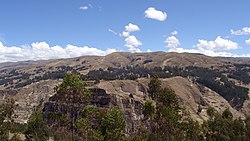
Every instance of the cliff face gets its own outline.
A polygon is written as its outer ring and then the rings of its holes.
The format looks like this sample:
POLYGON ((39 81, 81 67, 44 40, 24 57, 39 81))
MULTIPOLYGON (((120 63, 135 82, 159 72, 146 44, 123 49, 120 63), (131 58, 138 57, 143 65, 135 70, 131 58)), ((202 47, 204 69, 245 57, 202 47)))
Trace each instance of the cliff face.
MULTIPOLYGON (((134 128, 139 124, 141 119, 142 113, 141 108, 142 110, 142 102, 135 100, 134 99, 131 95, 127 97, 128 96, 117 96, 116 93, 107 93, 105 89, 99 88, 91 88, 92 93, 92 97, 90 101, 90 104, 97 106, 98 108, 107 109, 115 106, 120 108, 124 114, 126 122, 126 133, 130 133, 134 132, 134 128)), ((49 101, 44 104, 43 113, 44 113, 44 117, 49 125, 52 125, 53 123, 54 122, 49 119, 49 114, 53 112, 59 112, 69 116, 71 116, 72 112, 72 110, 74 110, 75 118, 79 118, 79 115, 80 111, 87 105, 84 103, 74 103, 73 108, 72 105, 60 100, 58 94, 56 94, 50 98, 49 97, 49 101)))
MULTIPOLYGON (((148 98, 147 87, 149 79, 142 78, 137 80, 125 80, 103 81, 96 85, 91 90, 93 95, 91 100, 91 104, 101 108, 105 109, 116 106, 123 112, 126 122, 126 133, 130 134, 135 131, 135 127, 139 125, 143 117, 142 112, 142 108, 144 101, 148 98)), ((174 78, 161 79, 162 83, 162 87, 166 88, 170 88, 174 90, 177 95, 180 104, 191 117, 196 120, 200 122, 208 119, 206 112, 207 108, 210 106, 214 107, 217 111, 222 112, 227 108, 231 110, 235 118, 239 117, 244 118, 244 114, 232 108, 228 102, 222 97, 218 94, 210 89, 206 87, 201 86, 185 78, 179 77, 172 77, 174 78), (202 111, 198 112, 198 107, 200 107, 202 111)), ((70 105, 58 101, 57 95, 55 95, 50 98, 49 102, 45 103, 44 108, 45 118, 49 112, 62 112, 65 114, 70 114, 71 110, 70 105)), ((75 109, 77 114, 76 117, 78 117, 81 109, 87 105, 81 104, 76 104, 75 109)))
POLYGON ((15 101, 15 103, 17 106, 15 113, 17 116, 17 118, 15 120, 15 122, 22 123, 26 123, 28 119, 32 113, 38 106, 41 107, 43 106, 44 102, 48 101, 49 97, 50 97, 55 94, 53 88, 61 81, 48 80, 46 81, 40 81, 39 83, 35 83, 31 85, 24 87, 21 89, 13 89, 7 90, 9 89, 1 90, 0 91, 0 104, 7 99, 13 98, 15 101))
MULTIPOLYGON (((91 90, 93 92, 93 96, 91 100, 91 104, 95 105, 100 108, 109 108, 114 106, 119 107, 124 114, 126 121, 126 133, 133 133, 134 129, 140 122, 143 117, 142 112, 142 106, 144 102, 148 97, 147 88, 150 79, 142 78, 135 80, 122 80, 106 81, 102 81, 98 84, 92 87, 91 90)), ((217 111, 221 112, 228 107, 232 112, 235 117, 244 117, 244 113, 234 110, 226 100, 217 93, 206 87, 198 85, 197 83, 193 83, 191 80, 181 77, 171 77, 173 78, 161 79, 162 83, 162 87, 165 87, 173 89, 177 95, 180 103, 191 116, 193 118, 201 122, 202 121, 207 119, 206 110, 208 106, 214 107, 217 111), (198 114, 198 109, 199 105, 202 109, 198 114)), ((14 98, 18 107, 15 112, 18 116, 15 122, 25 123, 28 119, 35 108, 40 105, 42 108, 44 105, 45 118, 49 112, 56 112, 70 113, 70 109, 67 104, 58 102, 59 98, 54 93, 53 88, 61 82, 59 81, 53 81, 44 81, 30 85, 21 89, 17 90, 5 90, 0 91, 0 102, 8 98, 14 98)), ((75 108, 79 111, 85 106, 77 103, 75 108)))
MULTIPOLYGON (((221 113, 227 108, 231 110, 235 118, 239 117, 244 118, 245 116, 243 113, 238 111, 231 107, 229 103, 221 96, 217 93, 206 87, 200 85, 186 78, 180 77, 171 77, 173 78, 161 79, 163 88, 169 88, 174 90, 179 100, 179 103, 192 118, 200 122, 208 119, 206 111, 209 106, 214 107, 217 111, 221 113), (200 112, 198 112, 198 107, 202 108, 200 112)), ((142 106, 144 102, 148 97, 147 89, 148 82, 149 84, 150 79, 142 78, 143 79, 131 80, 121 80, 107 81, 103 81, 97 85, 97 87, 105 90, 108 94, 112 95, 115 104, 124 112, 129 129, 132 131, 133 127, 137 125, 143 117, 142 112, 142 106), (133 121, 135 122, 128 122, 133 121)))

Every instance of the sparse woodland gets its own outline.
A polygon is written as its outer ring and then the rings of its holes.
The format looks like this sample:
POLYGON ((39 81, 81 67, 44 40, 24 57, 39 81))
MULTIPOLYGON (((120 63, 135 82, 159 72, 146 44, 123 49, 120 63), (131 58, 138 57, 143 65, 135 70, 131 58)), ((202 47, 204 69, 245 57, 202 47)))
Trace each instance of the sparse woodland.
MULTIPOLYGON (((169 89, 161 89, 161 82, 155 74, 148 85, 149 98, 145 102, 142 109, 144 117, 141 123, 133 134, 126 134, 125 129, 126 124, 123 113, 116 107, 105 109, 99 108, 94 105, 90 105, 89 98, 91 95, 85 84, 79 76, 71 73, 65 74, 63 82, 55 88, 56 94, 60 96, 59 102, 66 105, 70 110, 65 112, 55 112, 51 113, 45 118, 42 107, 38 108, 32 115, 25 125, 14 124, 13 119, 15 118, 14 111, 16 107, 14 100, 7 100, 4 104, 0 106, 0 135, 1 141, 9 140, 16 141, 20 140, 18 134, 25 134, 27 140, 44 141, 50 138, 60 141, 68 141, 72 140, 83 141, 176 141, 203 141, 246 141, 250 140, 250 118, 242 119, 235 119, 229 109, 226 109, 221 115, 212 107, 208 108, 207 113, 210 118, 202 123, 199 123, 186 114, 179 105, 175 92, 169 89), (9 133, 14 135, 11 139, 9 133)), ((193 68, 186 72, 190 74, 198 74, 203 72, 204 78, 209 77, 212 79, 214 77, 221 77, 220 74, 214 74, 210 72, 204 74, 203 70, 193 68)), ((210 86, 209 79, 203 83, 204 79, 198 78, 201 83, 208 86, 210 86)), ((234 84, 225 80, 222 82, 227 82, 229 86, 234 84)))

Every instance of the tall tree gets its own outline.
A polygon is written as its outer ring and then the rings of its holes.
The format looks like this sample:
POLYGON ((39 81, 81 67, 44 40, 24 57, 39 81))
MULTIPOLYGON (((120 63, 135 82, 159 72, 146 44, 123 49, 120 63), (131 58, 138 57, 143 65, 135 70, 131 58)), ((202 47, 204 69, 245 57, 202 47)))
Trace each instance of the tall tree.
POLYGON ((149 125, 147 123, 146 125, 149 132, 148 137, 147 137, 143 139, 152 140, 162 141, 169 140, 201 140, 204 138, 203 137, 200 126, 198 123, 190 119, 188 115, 183 116, 182 114, 183 110, 179 105, 177 96, 173 90, 164 88, 161 88, 161 82, 158 78, 157 76, 153 76, 150 81, 148 85, 149 89, 148 91, 151 98, 155 101, 156 105, 156 109, 154 114, 154 109, 151 102, 145 102, 144 106, 143 107, 143 113, 146 119, 150 118, 152 119, 149 125))
POLYGON ((70 115, 71 123, 72 140, 73 140, 74 136, 75 127, 75 123, 79 114, 80 111, 85 104, 86 106, 88 102, 91 95, 90 91, 86 88, 86 84, 83 82, 79 76, 72 73, 66 73, 65 75, 62 83, 55 87, 56 95, 58 96, 57 99, 58 101, 62 103, 62 105, 66 105, 68 111, 70 115))
POLYGON ((161 81, 160 81, 158 76, 157 75, 153 75, 148 85, 148 89, 149 95, 152 100, 157 100, 158 97, 157 97, 159 93, 161 90, 161 81))
POLYGON ((100 130, 100 126, 101 118, 102 118, 98 108, 94 106, 90 105, 89 105, 85 107, 81 113, 81 118, 79 118, 76 122, 77 131, 81 139, 81 140, 90 141, 100 141, 104 140, 104 138, 101 134, 100 130))
POLYGON ((35 111, 30 118, 27 123, 27 130, 25 132, 27 138, 30 139, 34 139, 36 141, 44 141, 48 140, 49 136, 49 133, 48 128, 44 120, 43 121, 42 113, 37 111, 35 111))
POLYGON ((124 132, 125 126, 125 121, 123 113, 118 109, 116 108, 110 108, 102 119, 101 124, 101 130, 104 137, 105 141, 119 141, 124 140, 125 136, 124 132))
POLYGON ((156 111, 155 106, 153 102, 154 101, 148 100, 146 100, 143 106, 142 111, 143 114, 145 119, 152 119, 155 113, 155 109, 156 111))

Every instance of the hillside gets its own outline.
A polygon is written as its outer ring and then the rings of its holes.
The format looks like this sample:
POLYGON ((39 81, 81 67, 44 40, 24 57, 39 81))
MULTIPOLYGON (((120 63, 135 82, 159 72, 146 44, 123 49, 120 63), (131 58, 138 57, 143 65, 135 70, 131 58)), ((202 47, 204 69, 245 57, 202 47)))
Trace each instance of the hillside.
POLYGON ((42 105, 50 99, 54 94, 53 88, 58 84, 66 72, 70 71, 79 74, 83 80, 87 81, 90 87, 102 89, 116 102, 112 105, 118 105, 125 114, 128 109, 130 114, 126 121, 135 121, 140 119, 141 114, 140 107, 134 108, 130 96, 133 95, 133 101, 137 101, 137 106, 143 103, 147 95, 147 85, 149 81, 148 77, 158 73, 162 79, 163 87, 169 87, 175 91, 181 103, 191 115, 195 119, 199 121, 207 119, 206 110, 208 106, 215 107, 216 110, 221 111, 229 107, 235 117, 243 117, 249 114, 249 83, 250 63, 248 58, 229 58, 211 57, 200 54, 155 52, 151 53, 137 53, 118 52, 103 56, 87 56, 75 58, 41 61, 32 61, 12 63, 4 63, 0 64, 0 96, 1 102, 10 97, 14 98, 19 106, 16 112, 19 116, 17 122, 26 122, 28 118, 36 106, 42 105), (202 107, 201 113, 197 114, 197 109, 199 105, 202 107))

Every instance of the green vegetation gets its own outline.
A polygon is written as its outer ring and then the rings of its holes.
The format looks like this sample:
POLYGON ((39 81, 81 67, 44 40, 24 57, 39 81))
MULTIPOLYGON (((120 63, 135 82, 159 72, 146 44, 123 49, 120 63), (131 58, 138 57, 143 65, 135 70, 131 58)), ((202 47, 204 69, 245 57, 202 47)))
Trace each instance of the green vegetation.
MULTIPOLYGON (((223 113, 219 114, 214 108, 210 107, 206 110, 210 118, 206 121, 201 124, 193 120, 187 115, 183 114, 184 110, 179 107, 177 98, 174 91, 167 89, 163 89, 152 91, 154 89, 149 87, 149 88, 153 94, 153 97, 151 95, 151 99, 154 97, 156 105, 155 108, 153 102, 149 100, 144 103, 143 109, 144 119, 142 125, 138 128, 138 132, 131 137, 133 141, 140 140, 145 140, 152 141, 150 140, 163 141, 168 140, 173 141, 177 140, 200 141, 204 140, 211 141, 233 141, 237 140, 245 141, 249 140, 250 118, 245 119, 247 120, 237 119, 233 119, 233 116, 229 109, 225 109, 223 113), (144 110, 147 109, 148 111, 144 110)), ((160 84, 156 77, 153 77, 151 80, 150 85, 159 88, 160 84)))
POLYGON ((28 136, 26 136, 29 140, 33 139, 37 141, 44 141, 48 140, 49 136, 49 131, 47 126, 43 119, 42 114, 41 112, 35 111, 32 115, 28 121, 27 126, 27 131, 26 129, 25 134, 28 136))
POLYGON ((101 130, 104 137, 104 140, 108 141, 123 140, 124 140, 125 136, 125 134, 123 133, 125 126, 125 121, 123 113, 118 109, 116 108, 113 108, 109 109, 102 119, 101 124, 101 130))
MULTIPOLYGON (((15 105, 15 101, 12 99, 8 99, 1 105, 0 106, 0 137, 1 141, 8 141, 9 139, 9 132, 14 133, 24 132, 23 127, 25 127, 25 126, 18 124, 14 123, 14 119, 16 118, 16 114, 15 116, 14 111, 17 106, 15 105)), ((14 141, 18 141, 19 139, 17 135, 15 133, 14 136, 9 140, 14 141)))
MULTIPOLYGON (((21 133, 25 134, 27 140, 32 140, 39 141, 48 140, 49 137, 53 137, 57 141, 77 141, 161 141, 174 141, 178 140, 185 141, 233 141, 238 140, 247 141, 250 137, 250 118, 243 119, 234 119, 232 114, 228 108, 221 115, 213 107, 208 107, 207 112, 209 119, 201 123, 195 121, 179 106, 177 97, 174 91, 170 89, 161 88, 161 82, 157 76, 152 76, 148 86, 149 97, 143 105, 142 110, 144 117, 134 133, 130 135, 126 135, 126 122, 123 114, 117 107, 109 108, 102 108, 91 105, 89 101, 91 94, 84 83, 79 76, 71 73, 66 73, 63 82, 55 88, 57 98, 54 102, 65 106, 63 110, 51 111, 46 115, 44 112, 36 111, 31 116, 26 125, 13 125, 13 119, 15 118, 14 109, 16 108, 14 100, 7 100, 4 104, 0 106, 0 139, 4 141, 8 139, 8 133, 21 133)), ((208 72, 208 74, 204 72, 202 78, 211 77, 221 77, 220 74, 213 74, 208 72)), ((189 70, 189 75, 195 73, 199 76, 200 71, 192 69, 194 70, 189 70)), ((20 140, 17 134, 15 134, 11 140, 20 140)))

